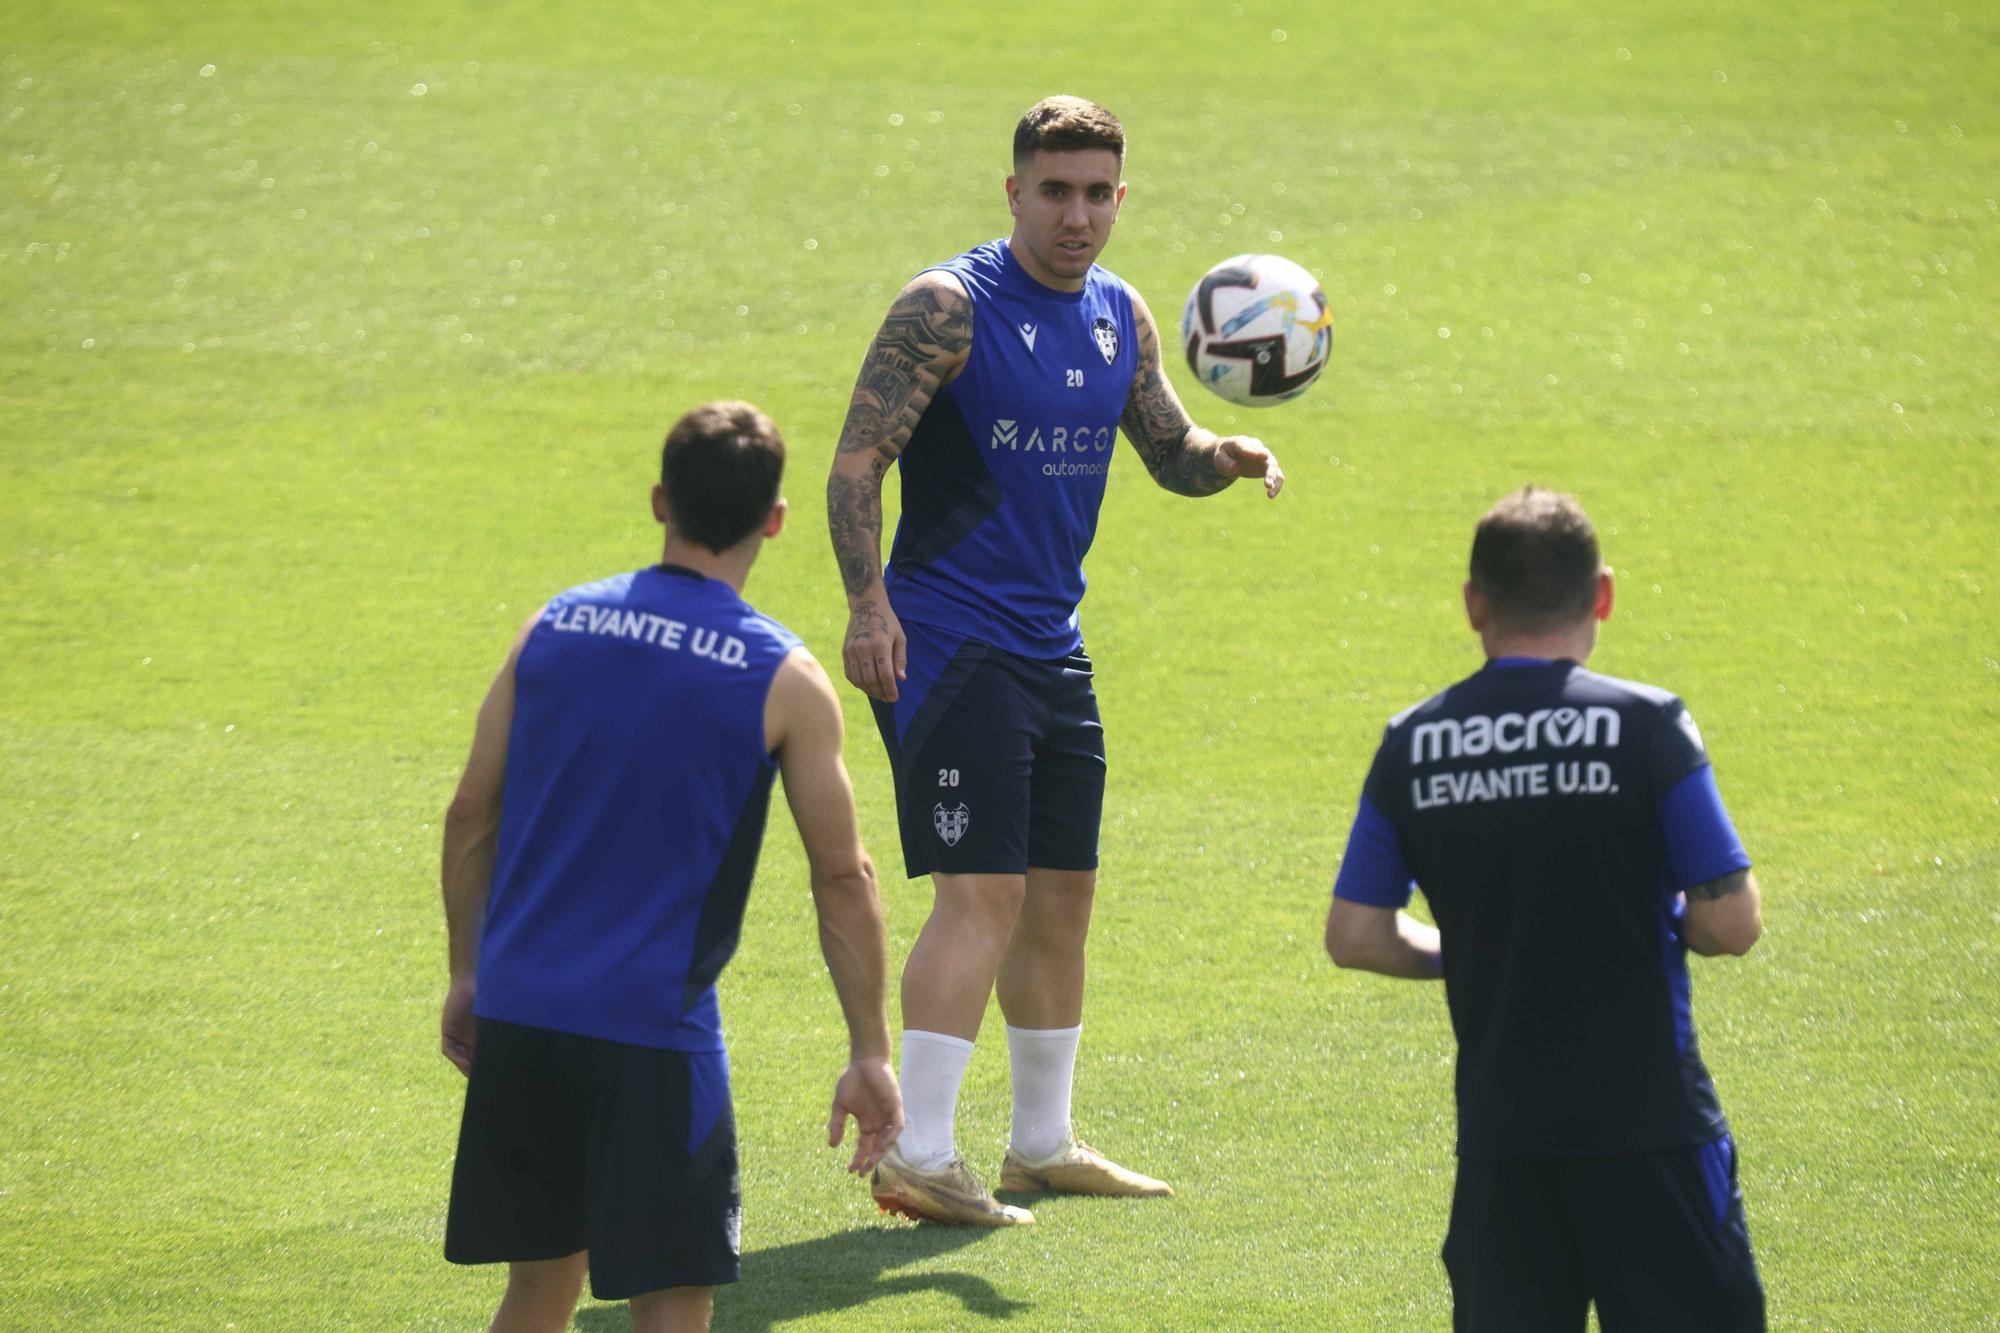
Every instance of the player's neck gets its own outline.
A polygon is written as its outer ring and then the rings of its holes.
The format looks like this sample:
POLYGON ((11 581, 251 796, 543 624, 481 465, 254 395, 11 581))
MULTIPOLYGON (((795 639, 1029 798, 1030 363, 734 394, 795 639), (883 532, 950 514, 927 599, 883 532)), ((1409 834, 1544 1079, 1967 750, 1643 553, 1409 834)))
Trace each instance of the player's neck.
POLYGON ((679 567, 726 583, 740 595, 745 586, 750 568, 756 557, 758 543, 743 543, 719 553, 698 544, 670 536, 666 542, 661 563, 679 567))
POLYGON ((1544 634, 1505 633, 1489 630, 1481 634, 1482 647, 1489 661, 1511 658, 1531 658, 1547 660, 1568 660, 1583 664, 1595 648, 1597 621, 1593 620, 1584 625, 1544 634))

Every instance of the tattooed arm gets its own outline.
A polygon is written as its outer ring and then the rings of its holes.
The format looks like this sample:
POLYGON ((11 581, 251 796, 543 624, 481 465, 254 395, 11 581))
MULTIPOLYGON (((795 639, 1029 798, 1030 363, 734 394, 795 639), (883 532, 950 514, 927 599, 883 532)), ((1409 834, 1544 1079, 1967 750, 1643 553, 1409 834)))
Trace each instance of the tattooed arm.
POLYGON ((1761 935, 1761 895, 1754 876, 1746 868, 1686 889, 1686 909, 1682 932, 1691 950, 1706 956, 1726 953, 1740 956, 1747 953, 1761 935))
POLYGON ((964 367, 972 341, 972 304, 958 278, 932 270, 916 277, 894 301, 863 362, 828 479, 828 517, 832 542, 850 607, 850 620, 842 650, 845 678, 874 698, 894 702, 907 665, 906 640, 883 587, 881 483, 937 391, 964 367))
POLYGON ((1244 436, 1219 437, 1194 424, 1163 371, 1158 331, 1148 307, 1138 293, 1128 287, 1138 340, 1136 370, 1120 427, 1160 486, 1182 495, 1205 496, 1221 490, 1239 476, 1262 476, 1268 497, 1276 497, 1285 479, 1277 460, 1259 440, 1244 436))

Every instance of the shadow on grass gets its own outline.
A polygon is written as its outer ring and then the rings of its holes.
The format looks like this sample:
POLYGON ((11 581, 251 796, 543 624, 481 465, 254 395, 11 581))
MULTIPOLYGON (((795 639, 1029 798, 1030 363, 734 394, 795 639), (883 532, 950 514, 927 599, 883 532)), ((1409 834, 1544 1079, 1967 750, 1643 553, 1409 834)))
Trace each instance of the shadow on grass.
MULTIPOLYGON (((743 1254, 740 1282, 717 1290, 714 1325, 718 1333, 760 1333, 792 1320, 852 1309, 886 1298, 930 1291, 956 1297, 966 1316, 998 1321, 1010 1319, 1031 1309, 1031 1303, 1005 1297, 984 1278, 961 1272, 923 1272, 891 1277, 890 1270, 943 1255, 993 1235, 985 1229, 924 1225, 909 1227, 858 1227, 846 1232, 743 1254)), ((625 1306, 588 1308, 579 1313, 574 1327, 587 1333, 622 1333, 631 1327, 625 1306)), ((877 1322, 894 1321, 892 1311, 877 1311, 868 1316, 877 1322)))

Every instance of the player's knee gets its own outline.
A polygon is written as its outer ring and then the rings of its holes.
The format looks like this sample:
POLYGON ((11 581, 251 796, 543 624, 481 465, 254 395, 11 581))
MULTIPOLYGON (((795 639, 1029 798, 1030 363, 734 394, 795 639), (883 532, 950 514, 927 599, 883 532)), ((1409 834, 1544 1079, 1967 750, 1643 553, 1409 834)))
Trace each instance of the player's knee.
POLYGON ((588 1251, 580 1251, 574 1254, 553 1260, 516 1262, 509 1265, 509 1284, 526 1289, 547 1289, 558 1290, 581 1282, 588 1272, 588 1251))
POLYGON ((701 1333, 709 1328, 712 1315, 714 1287, 670 1287, 631 1298, 630 1309, 635 1333, 701 1333))
POLYGON ((1052 944, 1081 947, 1087 935, 1092 914, 1093 890, 1088 886, 1066 886, 1059 892, 1038 891, 1031 886, 1023 909, 1022 926, 1052 944))
POLYGON ((578 1300, 588 1272, 587 1251, 555 1260, 510 1263, 505 1303, 518 1315, 536 1321, 545 1319, 566 1321, 578 1300))
POLYGON ((1026 879, 1019 875, 937 875, 936 879, 936 910, 983 926, 1010 929, 1020 916, 1026 896, 1026 879))

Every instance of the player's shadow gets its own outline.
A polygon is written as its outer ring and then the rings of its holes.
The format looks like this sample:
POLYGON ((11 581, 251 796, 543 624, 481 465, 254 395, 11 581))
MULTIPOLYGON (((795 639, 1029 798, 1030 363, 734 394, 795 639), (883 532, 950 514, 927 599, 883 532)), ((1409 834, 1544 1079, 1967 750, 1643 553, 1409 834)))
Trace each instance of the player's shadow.
MULTIPOLYGON (((922 1292, 935 1292, 956 1297, 966 1315, 999 1321, 1030 1311, 1031 1303, 1007 1298, 982 1277, 954 1271, 893 1275, 891 1270, 942 1255, 993 1235, 989 1229, 922 1225, 912 1226, 857 1227, 846 1232, 743 1254, 740 1282, 717 1290, 714 1326, 718 1333, 762 1333, 792 1320, 851 1309, 888 1298, 922 1292)), ((589 1333, 623 1333, 631 1327, 624 1306, 605 1306, 580 1311, 574 1327, 589 1333)), ((893 1311, 871 1313, 874 1323, 894 1323, 893 1311)))

